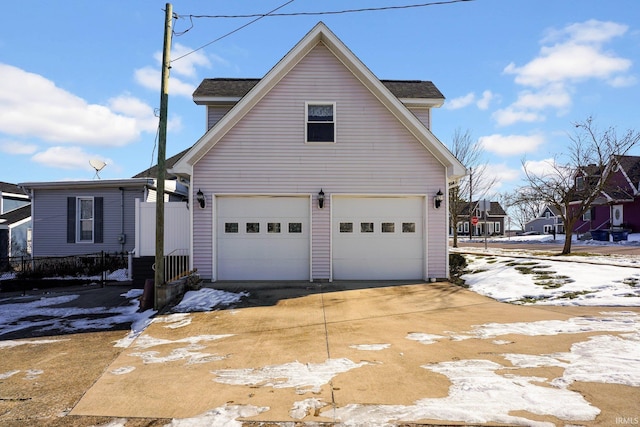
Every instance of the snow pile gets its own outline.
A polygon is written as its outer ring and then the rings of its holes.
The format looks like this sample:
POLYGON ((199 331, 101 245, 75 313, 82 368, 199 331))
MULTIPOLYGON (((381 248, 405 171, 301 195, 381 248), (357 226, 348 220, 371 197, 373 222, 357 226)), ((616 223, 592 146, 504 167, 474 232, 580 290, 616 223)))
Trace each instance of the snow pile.
POLYGON ((250 295, 246 292, 234 293, 221 290, 207 288, 203 288, 197 291, 190 291, 186 292, 181 302, 172 309, 173 312, 179 313, 203 311, 209 311, 218 306, 226 306, 238 302, 241 298, 250 295))

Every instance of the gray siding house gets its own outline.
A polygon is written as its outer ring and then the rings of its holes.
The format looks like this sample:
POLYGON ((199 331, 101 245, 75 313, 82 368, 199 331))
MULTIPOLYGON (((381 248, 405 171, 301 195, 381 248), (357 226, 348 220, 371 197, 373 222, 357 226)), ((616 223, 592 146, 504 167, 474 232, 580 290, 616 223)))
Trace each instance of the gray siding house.
MULTIPOLYGON (((132 179, 79 181, 39 182, 24 183, 20 184, 31 196, 31 215, 33 223, 32 253, 33 257, 79 255, 101 252, 124 253, 132 251, 135 245, 135 205, 136 199, 143 201, 156 201, 155 180, 151 178, 130 178, 132 179)), ((187 192, 174 181, 166 181, 167 192, 178 194, 175 196, 165 195, 166 201, 174 197, 181 199, 187 192)))
POLYGON ((279 62, 261 79, 206 79, 194 93, 194 102, 207 107, 208 130, 176 163, 171 172, 190 181, 192 267, 208 280, 275 280, 424 279, 448 277, 448 246, 447 183, 467 171, 430 130, 431 108, 443 105, 444 97, 430 81, 380 81, 323 23, 319 23, 279 62))
POLYGON ((538 216, 525 224, 525 232, 537 232, 541 234, 550 234, 554 232, 560 234, 564 233, 564 226, 559 211, 552 206, 545 205, 541 210, 538 216))

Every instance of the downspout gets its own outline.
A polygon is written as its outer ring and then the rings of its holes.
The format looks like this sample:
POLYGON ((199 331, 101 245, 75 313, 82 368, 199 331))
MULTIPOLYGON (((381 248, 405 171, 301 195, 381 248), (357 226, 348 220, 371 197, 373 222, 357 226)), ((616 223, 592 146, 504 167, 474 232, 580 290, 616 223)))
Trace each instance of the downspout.
POLYGON ((125 224, 124 226, 125 218, 125 211, 124 207, 125 199, 125 191, 124 187, 118 187, 121 192, 121 232, 119 237, 120 245, 121 243, 121 248, 120 252, 124 254, 125 238, 125 224))

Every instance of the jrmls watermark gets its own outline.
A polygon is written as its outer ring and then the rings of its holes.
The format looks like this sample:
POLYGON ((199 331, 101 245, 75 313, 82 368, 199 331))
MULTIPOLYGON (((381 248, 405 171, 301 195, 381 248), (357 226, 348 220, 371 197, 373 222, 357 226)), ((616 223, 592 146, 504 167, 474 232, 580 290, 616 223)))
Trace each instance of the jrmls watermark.
POLYGON ((615 421, 616 425, 629 425, 631 426, 640 425, 640 417, 637 416, 633 417, 627 417, 619 416, 615 418, 615 421))

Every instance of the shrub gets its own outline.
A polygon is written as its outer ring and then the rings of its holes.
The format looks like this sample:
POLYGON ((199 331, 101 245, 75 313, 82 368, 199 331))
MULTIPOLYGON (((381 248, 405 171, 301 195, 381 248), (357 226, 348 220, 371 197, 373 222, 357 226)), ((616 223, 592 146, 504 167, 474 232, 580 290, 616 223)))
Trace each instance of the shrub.
POLYGON ((450 280, 452 283, 464 286, 464 281, 459 276, 463 275, 467 267, 467 263, 466 259, 463 255, 455 253, 451 253, 449 256, 450 280))

